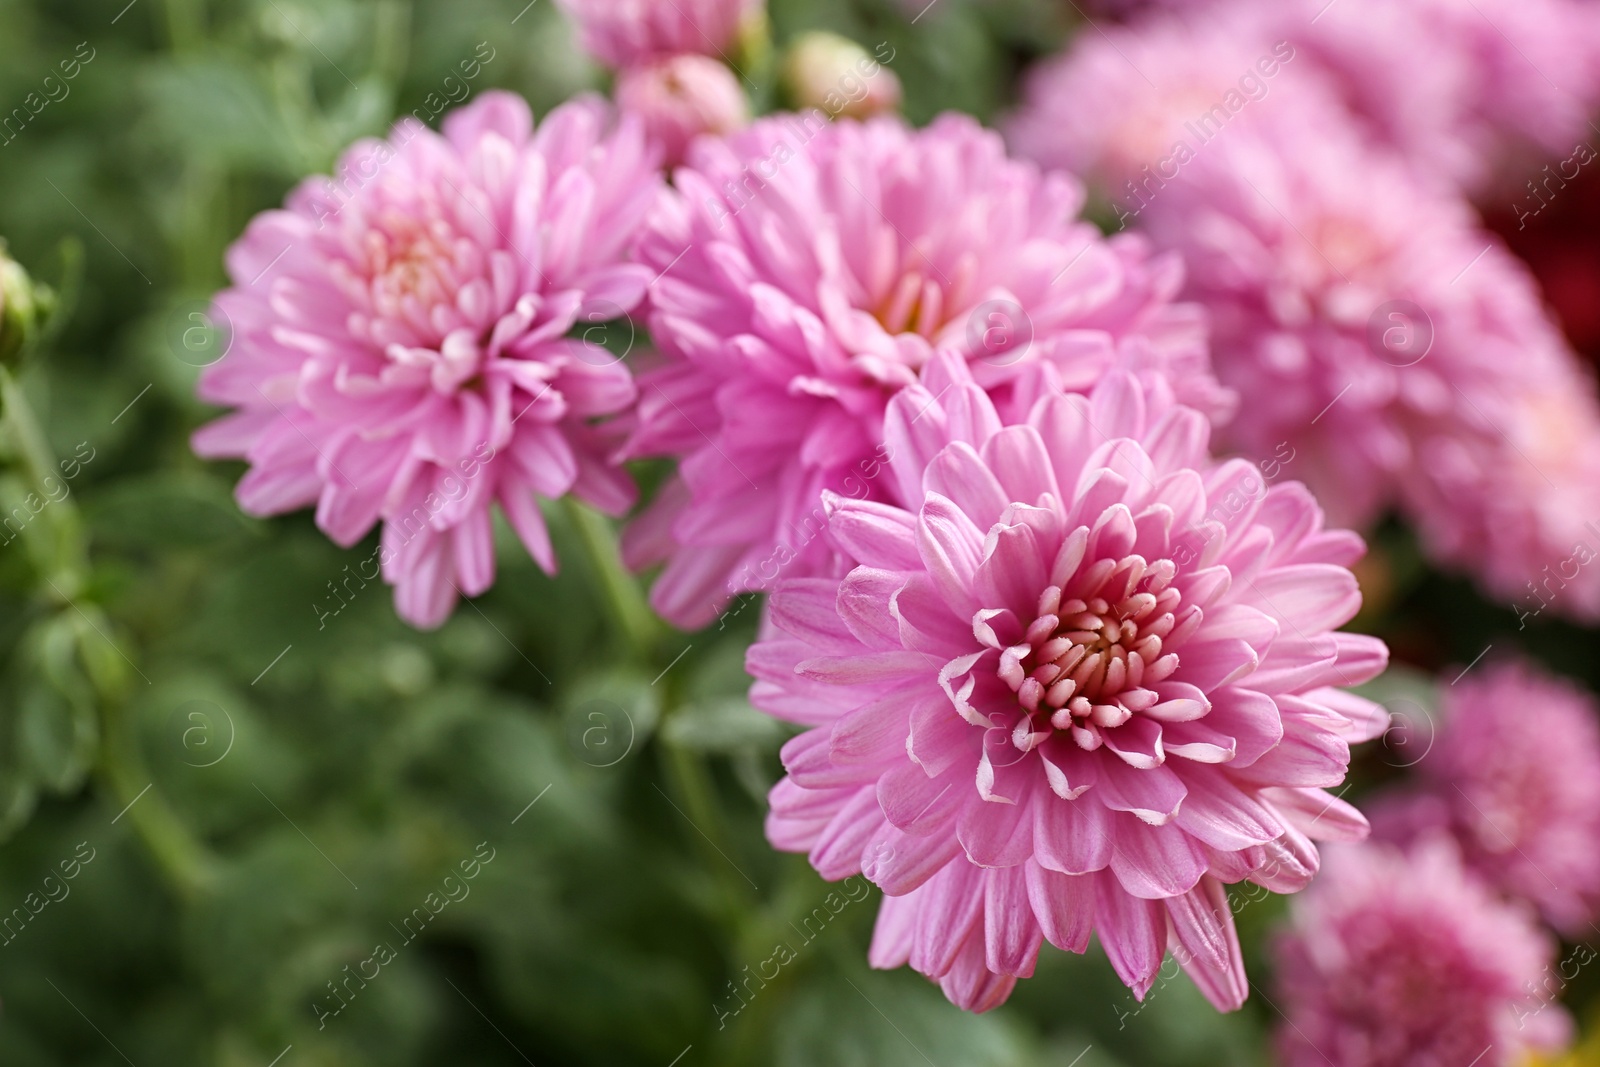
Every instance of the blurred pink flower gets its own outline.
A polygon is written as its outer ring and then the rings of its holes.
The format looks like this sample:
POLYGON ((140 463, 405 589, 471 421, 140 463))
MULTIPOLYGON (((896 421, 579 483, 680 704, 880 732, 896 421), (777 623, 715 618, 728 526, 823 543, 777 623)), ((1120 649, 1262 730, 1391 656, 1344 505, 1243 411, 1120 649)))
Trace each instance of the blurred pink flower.
POLYGON ((1251 1, 1211 5, 1192 17, 1150 17, 1134 24, 1077 34, 1067 52, 1036 65, 1025 78, 1022 104, 1006 125, 1007 139, 1020 156, 1082 175, 1130 215, 1137 215, 1142 198, 1151 195, 1224 131, 1286 95, 1313 94, 1334 102, 1332 85, 1300 57, 1293 43, 1272 33, 1276 21, 1271 8, 1251 1))
POLYGON ((193 447, 204 457, 244 457, 252 467, 237 487, 239 504, 252 514, 270 516, 316 503, 318 526, 340 545, 351 546, 382 521, 380 562, 401 616, 418 627, 437 626, 448 616, 459 592, 472 597, 488 589, 495 577, 489 506, 496 502, 537 562, 549 572, 556 564, 537 500, 570 493, 614 515, 627 510, 635 494, 630 480, 607 461, 615 438, 593 420, 627 410, 636 395, 629 371, 603 350, 565 336, 576 322, 617 318, 640 302, 651 272, 626 260, 630 244, 662 185, 638 127, 629 122, 610 133, 611 115, 597 98, 556 108, 535 131, 527 104, 513 95, 494 91, 445 118, 443 135, 403 122, 387 142, 363 141, 346 152, 333 179, 309 178, 290 195, 286 209, 262 213, 227 253, 233 286, 216 296, 217 315, 232 326, 232 350, 200 377, 201 398, 239 410, 197 431, 193 447))
POLYGON ((581 46, 602 63, 619 70, 675 54, 693 53, 726 58, 726 51, 736 47, 735 39, 743 19, 762 8, 761 0, 556 0, 557 5, 577 24, 581 46))
POLYGON ((615 96, 620 111, 640 117, 648 136, 660 147, 665 166, 674 167, 682 162, 689 142, 701 134, 725 135, 746 126, 750 122, 749 106, 743 89, 734 73, 723 62, 698 54, 681 54, 629 68, 618 76, 615 96))
POLYGON ((1367 827, 1358 811, 1322 791, 1343 781, 1351 744, 1384 731, 1384 710, 1341 689, 1378 675, 1388 655, 1377 639, 1333 631, 1356 614, 1361 598, 1349 567, 1364 551, 1359 536, 1323 529, 1321 511, 1300 484, 1265 485, 1252 464, 1209 461, 1205 417, 1171 402, 1171 389, 1112 371, 1085 397, 1042 388, 1024 421, 1008 426, 956 357, 941 352, 920 382, 889 403, 887 473, 907 507, 828 495, 828 536, 854 566, 845 577, 788 579, 772 595, 768 633, 747 655, 755 706, 810 728, 783 747, 787 777, 772 790, 767 834, 776 848, 804 852, 828 880, 862 871, 886 892, 870 955, 875 967, 910 965, 940 982, 950 1000, 973 1011, 995 1007, 1032 970, 1042 941, 1080 953, 1095 930, 1119 976, 1142 999, 1168 946, 1219 1010, 1238 1008, 1248 993, 1225 884, 1248 879, 1277 892, 1302 889, 1319 866, 1314 839, 1360 839, 1367 827))
POLYGON ((1447 175, 1475 190, 1513 174, 1531 175, 1543 164, 1567 157, 1577 141, 1589 139, 1588 115, 1600 101, 1600 6, 1583 0, 1418 0, 1354 0, 1328 5, 1322 0, 1270 1, 1279 34, 1289 36, 1306 54, 1307 61, 1326 70, 1344 100, 1377 135, 1426 173, 1447 175))
POLYGON ((1221 0, 1215 3, 1167 3, 1128 24, 1078 35, 1067 52, 1029 73, 1022 107, 1010 126, 1014 145, 1025 156, 1100 177, 1109 193, 1120 198, 1126 180, 1139 181, 1139 168, 1169 159, 1176 139, 1198 152, 1215 128, 1198 131, 1210 111, 1216 128, 1271 96, 1324 95, 1357 118, 1365 134, 1400 154, 1421 171, 1475 189, 1565 158, 1588 132, 1587 115, 1600 100, 1600 6, 1580 0, 1410 0, 1404 4, 1385 0, 1221 0))
POLYGON ((657 611, 682 627, 705 625, 732 593, 769 587, 777 576, 824 572, 831 556, 820 536, 822 490, 880 498, 884 406, 941 347, 964 354, 982 384, 1001 393, 1025 366, 1044 361, 1069 389, 1085 390, 1113 365, 1171 379, 1181 398, 1212 413, 1226 409, 1231 399, 1211 378, 1198 310, 1170 301, 1183 279, 1177 257, 1153 256, 1142 238, 1105 239, 1077 215, 1083 195, 1074 180, 1007 159, 999 138, 965 117, 948 115, 917 131, 895 118, 831 122, 816 112, 765 119, 725 141, 699 140, 640 252, 661 277, 651 288, 651 334, 664 360, 642 379, 638 423, 627 454, 680 456, 681 471, 629 533, 625 547, 632 567, 668 563, 652 594, 657 611))
POLYGON ((1454 684, 1440 687, 1440 726, 1416 768, 1421 783, 1373 811, 1379 836, 1404 842, 1431 831, 1450 831, 1461 845, 1466 863, 1500 891, 1536 904, 1549 923, 1570 936, 1579 934, 1596 918, 1600 902, 1600 708, 1588 693, 1531 665, 1515 661, 1481 666, 1454 684))
POLYGON ((1528 1049, 1557 1049, 1567 1038, 1571 1022, 1562 1008, 1537 994, 1554 960, 1555 945, 1521 910, 1498 902, 1464 870, 1449 841, 1430 840, 1405 855, 1382 845, 1331 848, 1318 884, 1292 905, 1293 926, 1276 944, 1285 1023, 1278 1036, 1288 1067, 1512 1067, 1528 1049))
MULTIPOLYGON (((1526 268, 1481 228, 1455 193, 1423 181, 1395 156, 1367 145, 1331 111, 1306 101, 1306 108, 1281 106, 1225 132, 1152 197, 1139 219, 1159 248, 1181 252, 1189 269, 1185 295, 1203 304, 1211 315, 1213 355, 1219 377, 1241 394, 1241 416, 1226 427, 1224 444, 1255 457, 1271 456, 1284 441, 1297 452, 1291 474, 1307 482, 1338 523, 1363 528, 1395 505, 1415 523, 1434 558, 1473 571, 1496 597, 1525 598, 1542 569, 1568 559, 1579 539, 1600 546, 1584 524, 1600 516, 1600 410, 1591 380, 1547 314, 1526 268)), ((1588 568, 1560 590, 1556 611, 1585 618, 1600 613, 1600 568, 1588 568)))

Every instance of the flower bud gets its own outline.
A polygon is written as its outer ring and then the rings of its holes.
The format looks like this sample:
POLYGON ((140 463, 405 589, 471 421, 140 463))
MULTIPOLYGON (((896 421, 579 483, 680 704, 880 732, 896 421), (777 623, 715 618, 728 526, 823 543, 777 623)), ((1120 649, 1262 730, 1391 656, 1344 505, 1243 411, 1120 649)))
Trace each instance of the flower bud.
POLYGON ((623 112, 641 117, 648 136, 663 149, 664 163, 670 167, 682 162, 689 143, 699 134, 727 134, 749 123, 748 101, 736 76, 721 62, 698 54, 682 54, 629 69, 620 75, 616 87, 617 103, 623 112))
POLYGON ((843 116, 862 118, 898 108, 901 100, 901 87, 898 78, 858 44, 833 33, 816 31, 803 34, 790 49, 783 71, 783 83, 798 109, 818 108, 831 117, 843 116))
POLYGON ((556 0, 558 6, 575 22, 583 49, 600 62, 616 70, 625 70, 671 55, 683 53, 721 54, 736 44, 744 22, 761 14, 761 0, 556 0))
POLYGON ((32 280, 23 267, 6 254, 4 242, 0 240, 0 361, 11 362, 38 333, 55 305, 54 292, 47 286, 32 280))

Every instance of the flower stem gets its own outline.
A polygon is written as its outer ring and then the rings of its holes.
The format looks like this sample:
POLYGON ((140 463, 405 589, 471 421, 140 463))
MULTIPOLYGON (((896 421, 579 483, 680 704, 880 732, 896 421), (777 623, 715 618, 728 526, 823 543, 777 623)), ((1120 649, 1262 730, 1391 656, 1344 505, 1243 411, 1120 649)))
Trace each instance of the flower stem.
POLYGON ((152 788, 152 779, 144 765, 120 696, 100 694, 102 721, 102 752, 98 770, 103 783, 111 792, 169 886, 181 899, 191 900, 209 890, 216 883, 216 865, 208 850, 195 838, 168 803, 164 795, 152 788))
POLYGON ((759 890, 732 857, 733 850, 715 802, 714 785, 703 757, 682 745, 666 741, 662 748, 672 792, 681 800, 685 809, 683 813, 695 831, 695 843, 704 863, 721 890, 726 924, 732 942, 736 944, 743 925, 743 919, 759 890))
MULTIPOLYGON (((53 498, 47 479, 55 480, 58 473, 55 457, 22 389, 8 370, 0 367, 0 432, 4 437, 8 452, 30 486, 46 498, 53 498)), ((64 588, 68 596, 76 594, 88 572, 87 547, 75 505, 68 496, 38 512, 50 536, 28 538, 29 552, 46 580, 64 588)))
POLYGON ((568 497, 563 502, 570 522, 578 537, 599 585, 613 623, 639 663, 648 663, 659 643, 661 629, 636 580, 623 566, 613 529, 605 517, 568 497))
MULTIPOLYGON (((92 642, 112 642, 103 630, 112 624, 95 604, 81 605, 77 599, 89 583, 89 558, 80 518, 71 496, 62 496, 41 512, 39 521, 48 525, 48 553, 38 560, 52 610, 81 618, 76 659, 94 695, 101 722, 101 745, 97 769, 103 783, 131 823, 166 880, 180 897, 187 899, 206 889, 214 880, 214 864, 204 846, 189 832, 162 795, 152 790, 153 780, 143 763, 136 738, 125 716, 129 683, 119 664, 92 642)), ((34 489, 50 497, 45 480, 57 475, 56 459, 22 390, 9 372, 0 367, 0 430, 17 467, 34 489)))

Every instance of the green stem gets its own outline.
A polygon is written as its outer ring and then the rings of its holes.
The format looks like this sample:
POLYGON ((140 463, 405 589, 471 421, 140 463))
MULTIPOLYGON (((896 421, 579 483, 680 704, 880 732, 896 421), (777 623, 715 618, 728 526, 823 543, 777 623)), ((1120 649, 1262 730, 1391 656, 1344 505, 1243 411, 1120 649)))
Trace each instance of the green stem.
POLYGON ((724 898, 725 921, 737 946, 743 927, 743 917, 758 891, 738 865, 714 800, 714 785, 701 756, 680 745, 664 741, 662 748, 672 791, 682 803, 685 816, 693 824, 695 845, 708 869, 712 871, 724 898))
POLYGON ((637 581, 623 566, 611 524, 605 517, 568 497, 563 502, 570 522, 578 537, 604 598, 611 620, 639 663, 646 663, 651 660, 661 635, 660 626, 637 581))
MULTIPOLYGON (((715 785, 702 755, 663 736, 660 749, 670 793, 681 814, 692 824, 692 842, 721 892, 724 925, 736 950, 743 943, 744 917, 753 906, 759 891, 739 865, 715 798, 715 785)), ((564 503, 571 524, 590 563, 614 626, 629 646, 636 662, 651 663, 664 635, 663 627, 649 606, 636 579, 623 567, 611 523, 598 513, 568 498, 564 503)), ((678 678, 665 679, 663 718, 669 718, 680 704, 678 678)))
MULTIPOLYGON (((153 780, 142 761, 136 739, 124 715, 129 683, 119 669, 96 668, 96 663, 109 662, 101 650, 87 647, 89 642, 112 640, 101 631, 111 623, 92 602, 86 611, 76 600, 88 583, 89 564, 87 542, 72 498, 64 497, 39 516, 49 525, 53 551, 44 577, 51 590, 46 598, 60 612, 71 612, 82 617, 77 657, 95 694, 101 718, 101 748, 98 767, 100 777, 122 808, 165 878, 180 897, 189 898, 207 888, 214 880, 214 865, 205 849, 181 822, 163 796, 152 789, 153 780), (97 625, 90 613, 102 620, 97 625)), ((0 425, 19 468, 36 490, 47 494, 45 479, 57 476, 56 459, 25 395, 10 373, 0 367, 0 425)))
POLYGON ((165 15, 171 51, 178 54, 194 51, 203 44, 205 35, 202 13, 196 0, 167 0, 165 7, 165 15))
POLYGON ((9 429, 9 436, 24 470, 36 487, 43 488, 44 477, 56 475, 55 458, 20 387, 9 372, 0 369, 0 400, 9 429))
POLYGON ((121 699, 113 694, 100 694, 103 733, 99 774, 169 885, 180 898, 188 901, 208 891, 216 881, 216 865, 208 850, 189 831, 162 794, 152 788, 152 780, 142 760, 121 699))
MULTIPOLYGON (((32 564, 50 590, 50 598, 68 604, 80 593, 88 575, 87 548, 79 514, 70 496, 64 496, 49 507, 38 509, 36 520, 22 527, 20 538, 32 564)), ((58 490, 63 483, 52 451, 19 384, 6 369, 0 367, 0 435, 4 440, 6 456, 39 499, 55 499, 48 486, 54 484, 58 490)))

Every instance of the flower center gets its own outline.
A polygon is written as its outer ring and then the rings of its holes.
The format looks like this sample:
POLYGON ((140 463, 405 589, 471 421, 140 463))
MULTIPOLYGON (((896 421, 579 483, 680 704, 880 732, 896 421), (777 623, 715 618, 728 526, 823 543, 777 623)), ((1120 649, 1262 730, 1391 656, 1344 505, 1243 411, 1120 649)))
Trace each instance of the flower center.
POLYGON ((438 219, 426 226, 395 218, 386 228, 369 230, 366 237, 367 268, 372 279, 373 304, 379 312, 394 315, 404 314, 407 304, 424 308, 453 301, 461 282, 449 251, 452 235, 447 224, 438 219))
POLYGON ((1161 699, 1153 686, 1170 676, 1178 665, 1177 653, 1162 651, 1178 623, 1179 592, 1169 586, 1177 568, 1168 558, 1149 563, 1141 556, 1131 555, 1116 560, 1104 559, 1079 572, 1065 589, 1052 585, 1040 594, 1035 615, 1021 642, 1002 651, 998 672, 1026 713, 1013 730, 1013 744, 1027 752, 1059 730, 1065 730, 1080 747, 1093 751, 1103 742, 1101 731, 1123 725, 1137 712, 1153 707, 1161 699))
POLYGON ((1333 266, 1342 279, 1364 276, 1373 265, 1379 263, 1391 253, 1389 247, 1370 225, 1360 220, 1331 215, 1311 225, 1311 236, 1320 259, 1333 266))
POLYGON ((944 322, 944 292, 938 279, 928 277, 921 271, 913 269, 905 273, 874 310, 874 315, 890 334, 912 332, 931 338, 944 322))
POLYGON ((973 251, 953 252, 944 246, 945 238, 935 235, 920 237, 908 247, 901 247, 897 253, 884 253, 898 258, 884 273, 882 282, 866 284, 870 294, 864 307, 891 335, 913 333, 931 341, 955 318, 965 314, 978 289, 979 259, 973 251))

